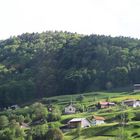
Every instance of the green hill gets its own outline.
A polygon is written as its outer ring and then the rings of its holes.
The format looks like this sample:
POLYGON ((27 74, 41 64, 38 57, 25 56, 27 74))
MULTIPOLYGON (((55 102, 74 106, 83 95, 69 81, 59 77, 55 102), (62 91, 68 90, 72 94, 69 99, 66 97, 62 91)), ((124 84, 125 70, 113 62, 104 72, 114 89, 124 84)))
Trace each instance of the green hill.
POLYGON ((99 90, 111 90, 115 88, 126 87, 140 82, 140 60, 140 40, 126 37, 116 37, 93 35, 82 35, 74 33, 64 32, 55 32, 47 31, 49 32, 37 33, 33 33, 31 34, 27 33, 16 37, 12 37, 6 40, 1 40, 0 43, 0 107, 8 106, 14 104, 19 104, 34 100, 39 98, 60 95, 80 93, 99 90))

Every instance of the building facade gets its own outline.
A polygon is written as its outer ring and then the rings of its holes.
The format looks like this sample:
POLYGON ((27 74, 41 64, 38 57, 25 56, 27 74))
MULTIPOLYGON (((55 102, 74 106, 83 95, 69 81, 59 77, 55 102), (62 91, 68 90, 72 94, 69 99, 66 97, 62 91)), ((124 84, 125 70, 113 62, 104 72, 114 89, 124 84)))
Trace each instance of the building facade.
POLYGON ((82 127, 80 128, 90 127, 90 122, 85 118, 74 118, 68 122, 68 123, 69 128, 73 128, 82 127))
POLYGON ((76 109, 71 103, 69 106, 65 107, 64 113, 67 114, 72 114, 76 113, 76 109))

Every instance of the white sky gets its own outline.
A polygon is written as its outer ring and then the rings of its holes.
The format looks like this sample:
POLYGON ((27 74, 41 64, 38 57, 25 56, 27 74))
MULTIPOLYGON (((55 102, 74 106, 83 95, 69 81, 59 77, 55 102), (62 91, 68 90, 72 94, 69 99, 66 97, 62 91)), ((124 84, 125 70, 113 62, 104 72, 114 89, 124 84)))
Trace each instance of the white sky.
POLYGON ((18 35, 27 32, 41 32, 49 30, 56 30, 60 31, 60 30, 80 33, 85 34, 101 34, 115 36, 129 36, 137 38, 140 38, 140 0, 0 0, 0 39, 4 39, 14 35, 18 35))

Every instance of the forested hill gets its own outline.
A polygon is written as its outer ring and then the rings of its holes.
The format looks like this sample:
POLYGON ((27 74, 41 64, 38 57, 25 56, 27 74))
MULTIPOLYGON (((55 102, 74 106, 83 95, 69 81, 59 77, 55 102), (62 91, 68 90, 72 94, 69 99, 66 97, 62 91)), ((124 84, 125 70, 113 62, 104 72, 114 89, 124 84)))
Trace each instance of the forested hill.
POLYGON ((65 32, 45 32, 40 34, 36 33, 28 34, 28 33, 2 41, 0 41, 0 105, 3 106, 28 101, 32 99, 39 98, 46 96, 51 96, 65 94, 71 94, 95 90, 101 90, 113 88, 126 86, 135 83, 140 83, 140 40, 136 39, 129 38, 123 37, 117 37, 113 38, 109 36, 103 36, 93 35, 87 36, 65 32))

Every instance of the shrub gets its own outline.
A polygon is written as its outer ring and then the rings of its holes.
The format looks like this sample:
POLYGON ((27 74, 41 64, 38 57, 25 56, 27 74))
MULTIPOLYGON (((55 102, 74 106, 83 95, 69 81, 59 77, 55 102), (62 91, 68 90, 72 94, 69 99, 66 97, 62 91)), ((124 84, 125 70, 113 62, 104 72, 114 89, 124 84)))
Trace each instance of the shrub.
POLYGON ((80 95, 75 99, 78 101, 82 102, 84 99, 85 98, 84 95, 80 95))
POLYGON ((50 129, 49 129, 46 136, 47 138, 47 140, 63 140, 63 134, 61 130, 57 128, 52 128, 50 129))

